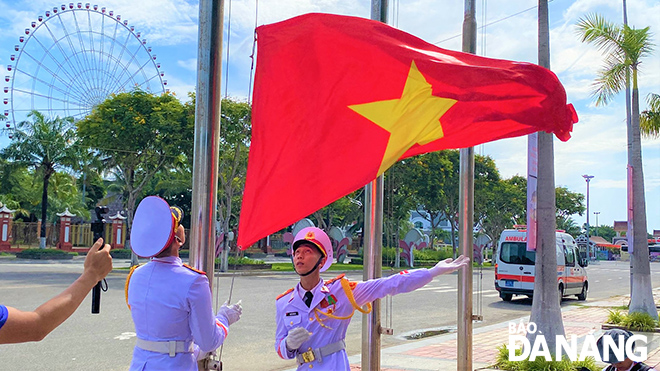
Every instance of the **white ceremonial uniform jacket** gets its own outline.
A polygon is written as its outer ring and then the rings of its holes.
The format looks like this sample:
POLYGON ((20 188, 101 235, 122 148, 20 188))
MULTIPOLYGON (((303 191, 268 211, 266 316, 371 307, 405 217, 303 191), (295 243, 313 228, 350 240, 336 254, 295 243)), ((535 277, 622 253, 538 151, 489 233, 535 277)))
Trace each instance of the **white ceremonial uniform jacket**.
POLYGON ((148 263, 136 269, 130 278, 128 289, 128 302, 138 338, 150 341, 168 341, 173 340, 190 342, 194 341, 195 353, 178 353, 172 358, 169 354, 148 351, 135 346, 130 370, 192 370, 197 371, 196 355, 198 351, 207 352, 217 349, 223 342, 227 334, 228 324, 223 317, 216 319, 213 313, 210 287, 206 275, 185 267, 179 257, 167 257, 163 258, 154 258, 148 263))
MULTIPOLYGON (((312 291, 314 296, 309 309, 305 304, 302 298, 305 292, 299 284, 279 297, 276 302, 276 320, 277 326, 275 348, 279 356, 284 359, 291 359, 311 348, 320 348, 344 339, 350 319, 342 320, 326 317, 318 312, 328 312, 329 308, 332 314, 340 317, 351 314, 353 307, 344 291, 340 282, 343 275, 325 282, 322 279, 312 291), (289 331, 297 327, 302 327, 313 334, 307 339, 297 351, 289 352, 286 348, 285 339, 289 331)), ((384 278, 375 279, 363 282, 349 282, 356 303, 361 306, 383 297, 413 291, 431 282, 432 277, 427 269, 419 269, 410 272, 406 271, 384 278)), ((344 349, 321 359, 300 365, 297 370, 326 370, 331 371, 350 370, 347 354, 344 349)), ((357 315, 361 314, 356 310, 357 315)))

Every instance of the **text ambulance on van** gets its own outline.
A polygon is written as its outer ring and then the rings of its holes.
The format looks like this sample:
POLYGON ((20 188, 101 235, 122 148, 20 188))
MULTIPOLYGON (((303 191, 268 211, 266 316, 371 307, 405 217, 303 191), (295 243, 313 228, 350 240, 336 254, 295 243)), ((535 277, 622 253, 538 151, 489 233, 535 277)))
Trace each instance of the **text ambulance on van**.
MULTIPOLYGON (((510 301, 514 295, 525 295, 532 297, 534 290, 535 264, 536 251, 527 251, 527 231, 523 229, 504 230, 501 235, 496 253, 495 276, 495 287, 503 301, 510 301)), ((576 243, 572 236, 562 231, 556 231, 556 246, 558 293, 559 297, 570 295, 576 295, 579 300, 586 300, 589 285, 585 267, 589 264, 587 259, 581 259, 576 243)))

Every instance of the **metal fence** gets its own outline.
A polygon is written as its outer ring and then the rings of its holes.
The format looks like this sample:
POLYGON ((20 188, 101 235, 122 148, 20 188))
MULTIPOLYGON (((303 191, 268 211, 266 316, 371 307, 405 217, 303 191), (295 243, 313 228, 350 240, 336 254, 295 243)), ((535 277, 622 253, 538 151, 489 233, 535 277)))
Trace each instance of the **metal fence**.
MULTIPOLYGON (((34 248, 39 247, 40 235, 40 223, 20 222, 13 222, 11 232, 12 239, 11 248, 34 248)), ((70 236, 73 247, 79 247, 83 248, 92 246, 94 242, 93 237, 93 233, 91 230, 91 224, 76 224, 70 226, 70 236)), ((47 223, 46 228, 46 248, 52 248, 56 247, 59 241, 60 233, 60 223, 55 224, 47 223)), ((104 225, 105 229, 106 243, 120 242, 125 245, 126 239, 126 225, 123 226, 122 234, 119 237, 113 234, 112 224, 109 223, 104 225)))
MULTIPOLYGON (((21 248, 28 248, 39 247, 40 229, 40 223, 31 223, 19 222, 21 223, 14 222, 12 225, 12 230, 11 234, 12 238, 12 247, 21 248)), ((48 223, 46 226, 46 247, 54 247, 56 244, 60 234, 56 232, 52 224, 48 223)))

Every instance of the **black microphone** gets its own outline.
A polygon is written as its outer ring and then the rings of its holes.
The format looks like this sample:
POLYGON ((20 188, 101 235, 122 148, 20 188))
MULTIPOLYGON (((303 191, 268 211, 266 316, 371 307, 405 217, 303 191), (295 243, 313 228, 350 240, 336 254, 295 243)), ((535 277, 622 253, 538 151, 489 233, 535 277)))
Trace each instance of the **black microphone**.
MULTIPOLYGON (((94 209, 97 217, 97 221, 91 224, 91 229, 93 233, 94 242, 98 240, 99 238, 103 238, 104 242, 99 248, 99 250, 102 249, 105 243, 104 229, 104 220, 102 214, 108 213, 108 206, 98 206, 94 209)), ((92 306, 91 310, 92 314, 96 314, 100 313, 101 287, 102 282, 99 280, 92 290, 92 306)))

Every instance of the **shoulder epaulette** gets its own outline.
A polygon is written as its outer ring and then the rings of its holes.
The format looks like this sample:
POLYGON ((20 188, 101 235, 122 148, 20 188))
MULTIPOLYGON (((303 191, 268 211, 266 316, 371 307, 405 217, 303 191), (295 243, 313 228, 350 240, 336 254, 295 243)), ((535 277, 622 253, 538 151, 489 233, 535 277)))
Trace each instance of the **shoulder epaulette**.
POLYGON ((281 294, 278 297, 277 295, 276 301, 283 297, 284 296, 290 293, 295 289, 293 288, 288 289, 286 292, 285 292, 281 294))
POLYGON ((184 267, 190 270, 200 274, 206 275, 206 272, 199 270, 187 264, 183 264, 184 267))
POLYGON ((329 284, 331 284, 335 282, 344 278, 345 274, 340 274, 340 275, 332 279, 328 280, 324 282, 326 285, 329 284))

